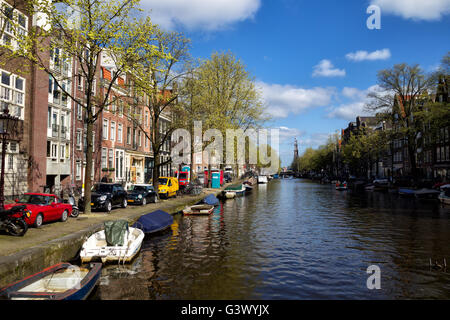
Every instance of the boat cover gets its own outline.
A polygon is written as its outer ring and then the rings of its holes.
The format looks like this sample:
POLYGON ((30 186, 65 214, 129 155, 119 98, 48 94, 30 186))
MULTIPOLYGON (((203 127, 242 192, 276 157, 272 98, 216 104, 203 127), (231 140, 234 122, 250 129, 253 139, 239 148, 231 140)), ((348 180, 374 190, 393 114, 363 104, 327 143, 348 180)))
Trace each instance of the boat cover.
POLYGON ((203 199, 203 203, 210 205, 214 205, 215 206, 219 204, 219 200, 213 195, 215 194, 209 194, 208 196, 203 199))
POLYGON ((108 246, 122 246, 124 245, 124 241, 126 234, 128 231, 128 221, 124 220, 118 220, 114 221, 108 221, 104 222, 105 232, 105 239, 107 243, 108 246))
POLYGON ((244 188, 242 188, 242 184, 235 184, 237 185, 232 185, 226 188, 225 191, 240 191, 244 188))
POLYGON ((145 233, 151 233, 159 231, 164 229, 169 226, 173 223, 173 216, 166 212, 161 210, 155 211, 142 216, 134 223, 132 227, 139 228, 145 233))

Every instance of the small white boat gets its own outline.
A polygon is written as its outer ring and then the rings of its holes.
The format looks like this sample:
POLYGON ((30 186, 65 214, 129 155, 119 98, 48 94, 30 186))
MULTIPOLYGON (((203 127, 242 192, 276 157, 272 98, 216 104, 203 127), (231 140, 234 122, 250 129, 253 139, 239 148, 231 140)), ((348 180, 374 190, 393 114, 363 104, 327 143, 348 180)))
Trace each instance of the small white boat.
POLYGON ((236 197, 236 193, 234 192, 225 192, 225 197, 228 199, 232 199, 236 197))
POLYGON ((268 183, 268 179, 267 176, 261 175, 259 176, 258 177, 258 184, 266 184, 268 183))
POLYGON ((187 207, 181 211, 184 213, 182 214, 187 215, 209 215, 213 212, 214 208, 214 206, 212 205, 194 205, 192 206, 187 207))
POLYGON ((440 202, 444 204, 450 205, 450 184, 445 185, 440 187, 441 193, 440 192, 439 198, 440 202))
MULTIPOLYGON (((138 253, 141 247, 145 234, 142 230, 138 228, 128 227, 128 223, 126 221, 126 230, 120 230, 123 234, 122 239, 118 239, 118 237, 113 235, 114 243, 111 243, 111 237, 108 235, 109 231, 104 232, 109 229, 107 228, 91 235, 83 245, 80 253, 80 257, 83 264, 95 260, 100 260, 104 263, 116 261, 120 263, 130 262, 138 253)), ((115 221, 112 223, 116 223, 119 221, 115 221)), ((115 231, 117 233, 117 227, 115 231)))

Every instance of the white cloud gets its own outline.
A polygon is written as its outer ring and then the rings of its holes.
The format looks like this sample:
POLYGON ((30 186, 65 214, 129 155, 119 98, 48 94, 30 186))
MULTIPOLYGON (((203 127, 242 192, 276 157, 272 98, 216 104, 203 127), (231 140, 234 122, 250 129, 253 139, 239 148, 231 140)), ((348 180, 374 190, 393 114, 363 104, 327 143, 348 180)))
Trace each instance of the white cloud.
POLYGON ((309 89, 289 85, 269 84, 258 81, 257 86, 261 88, 262 92, 263 98, 267 106, 266 112, 276 118, 284 118, 292 114, 298 114, 312 108, 329 105, 335 93, 335 88, 327 88, 317 87, 309 89))
POLYGON ((158 24, 166 29, 173 29, 178 25, 182 26, 189 29, 213 31, 227 27, 234 23, 253 18, 261 4, 260 0, 161 0, 141 0, 141 6, 147 10, 151 10, 151 17, 153 22, 158 24))
POLYGON ((314 66, 313 78, 314 77, 319 77, 317 76, 328 77, 333 77, 344 76, 347 74, 346 73, 344 69, 340 69, 334 68, 334 66, 331 62, 330 60, 325 59, 321 61, 320 61, 318 65, 314 66))
POLYGON ((383 50, 378 50, 368 53, 370 52, 364 51, 358 51, 353 53, 349 53, 345 56, 348 60, 357 61, 371 60, 369 61, 378 60, 385 60, 390 58, 391 57, 391 53, 389 49, 381 49, 383 50))
POLYGON ((312 147, 315 148, 324 145, 328 140, 328 139, 331 135, 331 133, 315 133, 307 135, 299 140, 299 146, 302 148, 312 147))
POLYGON ((350 121, 354 121, 357 116, 367 116, 373 115, 366 110, 366 105, 368 101, 367 95, 371 92, 379 91, 380 89, 379 85, 374 85, 365 90, 361 90, 356 88, 344 87, 342 91, 342 95, 350 100, 346 103, 339 105, 338 107, 330 108, 327 117, 330 118, 337 118, 346 120, 350 121))
POLYGON ((372 0, 371 4, 379 6, 381 9, 381 13, 389 13, 400 16, 406 19, 423 20, 439 20, 445 15, 450 13, 450 0, 372 0))

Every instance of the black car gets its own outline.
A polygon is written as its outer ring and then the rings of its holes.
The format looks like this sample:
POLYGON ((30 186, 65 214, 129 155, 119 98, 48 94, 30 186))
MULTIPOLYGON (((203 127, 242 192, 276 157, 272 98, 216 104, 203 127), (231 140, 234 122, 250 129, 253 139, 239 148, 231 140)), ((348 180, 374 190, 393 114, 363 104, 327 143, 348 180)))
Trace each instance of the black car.
POLYGON ((157 198, 156 193, 152 185, 146 184, 136 184, 131 186, 131 187, 128 191, 128 203, 132 204, 136 204, 145 205, 150 202, 151 202, 155 203, 157 198))
MULTIPOLYGON (((126 208, 128 203, 127 198, 127 193, 121 184, 113 183, 98 183, 93 186, 91 193, 91 208, 103 210, 109 213, 113 207, 121 206, 122 208, 126 208)), ((79 204, 79 208, 84 208, 84 198, 80 198, 79 204)))

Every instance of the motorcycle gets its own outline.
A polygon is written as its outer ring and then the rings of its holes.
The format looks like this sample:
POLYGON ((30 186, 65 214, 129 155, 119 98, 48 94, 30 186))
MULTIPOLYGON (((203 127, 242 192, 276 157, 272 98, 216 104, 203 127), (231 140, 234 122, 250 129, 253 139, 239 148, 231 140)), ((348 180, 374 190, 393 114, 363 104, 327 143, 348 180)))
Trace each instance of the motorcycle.
POLYGON ((8 210, 0 209, 0 230, 5 230, 9 234, 15 236, 22 236, 26 233, 28 229, 28 225, 24 219, 31 217, 31 211, 27 210, 25 205, 20 206, 15 206, 8 210), (17 215, 21 213, 21 217, 14 217, 12 216, 17 215))
POLYGON ((77 204, 76 203, 75 199, 73 195, 69 195, 68 202, 71 206, 72 204, 72 211, 70 216, 75 218, 79 216, 79 209, 77 204))

